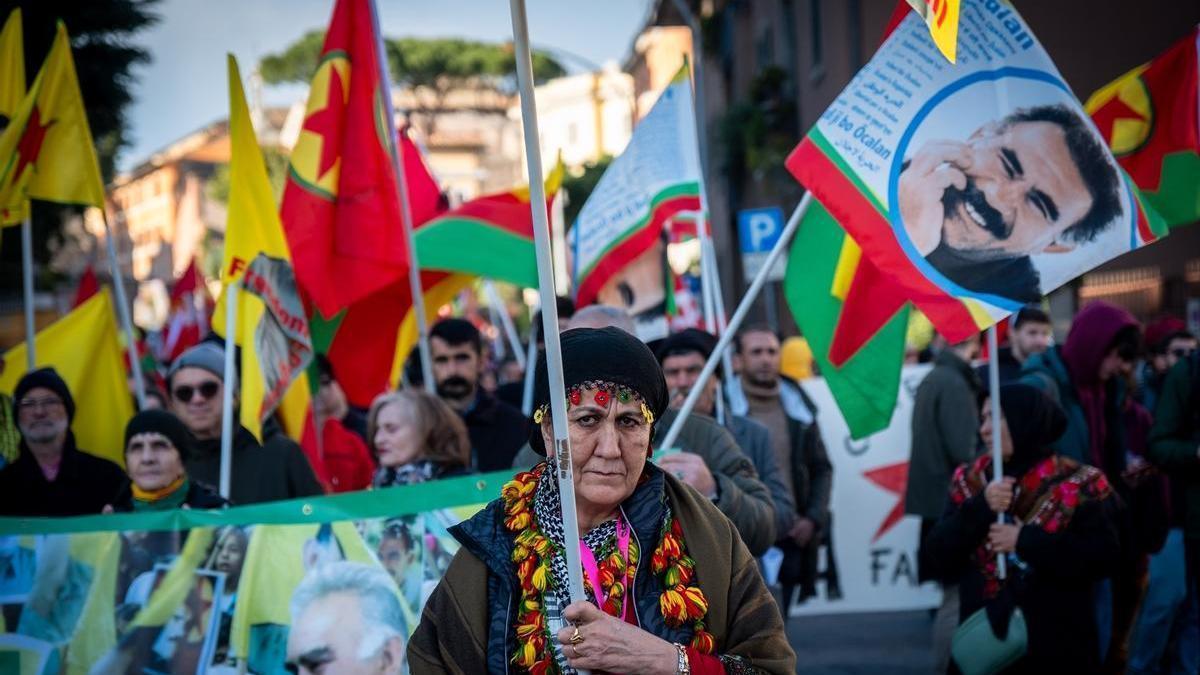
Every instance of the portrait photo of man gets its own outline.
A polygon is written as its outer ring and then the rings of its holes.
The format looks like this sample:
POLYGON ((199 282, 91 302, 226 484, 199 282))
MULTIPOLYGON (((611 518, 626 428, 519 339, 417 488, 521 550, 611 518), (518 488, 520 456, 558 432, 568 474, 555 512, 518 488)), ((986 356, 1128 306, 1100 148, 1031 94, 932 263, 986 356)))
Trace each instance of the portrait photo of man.
POLYGON ((943 276, 967 291, 995 296, 1019 303, 1035 302, 1047 291, 1031 256, 1043 254, 1072 254, 1113 228, 1123 214, 1120 177, 1103 144, 1080 114, 1064 103, 1020 108, 1004 117, 978 127, 964 140, 929 138, 905 159, 899 178, 898 201, 903 226, 918 254, 943 276))

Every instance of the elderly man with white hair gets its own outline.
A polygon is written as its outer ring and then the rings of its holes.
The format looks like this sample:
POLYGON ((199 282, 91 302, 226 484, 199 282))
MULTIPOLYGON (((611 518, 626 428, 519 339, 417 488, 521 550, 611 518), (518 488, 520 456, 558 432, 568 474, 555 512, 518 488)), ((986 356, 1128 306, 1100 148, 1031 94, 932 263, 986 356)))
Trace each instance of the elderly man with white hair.
POLYGON ((294 591, 291 601, 291 628, 288 639, 287 664, 291 671, 299 674, 336 673, 341 675, 401 673, 403 669, 407 628, 395 584, 386 571, 376 566, 344 561, 325 564, 311 571, 294 591))

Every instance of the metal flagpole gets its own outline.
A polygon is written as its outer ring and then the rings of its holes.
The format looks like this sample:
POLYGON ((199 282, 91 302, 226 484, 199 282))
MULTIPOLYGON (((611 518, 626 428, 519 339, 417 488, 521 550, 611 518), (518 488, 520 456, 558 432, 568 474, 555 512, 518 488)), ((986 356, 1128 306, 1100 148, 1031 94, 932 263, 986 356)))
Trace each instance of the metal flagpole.
POLYGON ((524 0, 510 0, 515 51, 530 192, 530 204, 533 218, 539 286, 554 441, 553 456, 561 501, 564 535, 564 551, 567 563, 569 600, 573 601, 585 599, 582 575, 570 441, 568 432, 566 402, 554 278, 538 128, 527 20, 524 0))
POLYGON ((136 398, 139 410, 145 409, 145 385, 137 350, 137 343, 134 332, 128 301, 124 288, 123 276, 117 255, 113 233, 108 220, 106 209, 102 208, 100 210, 104 226, 108 253, 119 315, 127 341, 127 351, 134 383, 136 398))
POLYGON ((535 369, 537 357, 537 338, 541 328, 536 325, 531 325, 530 329, 529 344, 527 345, 523 392, 521 409, 524 416, 528 418, 532 415, 532 404, 535 369))
MULTIPOLYGON (((993 324, 987 331, 987 341, 989 357, 988 370, 990 412, 992 423, 992 435, 991 450, 993 462, 993 481, 998 482, 1003 479, 1003 461, 1001 445, 1001 418, 999 388, 998 347, 997 329, 993 324)), ((997 572, 1000 579, 1004 579, 1006 575, 1006 560, 1005 555, 997 552, 997 572)), ((997 522, 1004 523, 1004 514, 997 514, 997 522)))
POLYGON ((487 280, 484 285, 485 293, 488 297, 489 305, 498 318, 508 342, 508 346, 514 358, 523 370, 527 362, 515 327, 503 301, 491 280, 487 280))
POLYGON ((220 454, 219 491, 223 498, 230 499, 231 485, 232 444, 234 435, 234 415, 233 400, 236 376, 235 363, 238 305, 240 298, 240 282, 233 280, 225 286, 226 315, 225 320, 225 344, 223 378, 222 423, 220 454))
MULTIPOLYGON (((727 330, 727 322, 725 316, 725 307, 723 302, 722 289, 715 251, 709 239, 710 246, 707 251, 702 251, 702 255, 707 255, 710 262, 713 278, 714 293, 713 298, 715 306, 718 334, 724 334, 727 330)), ((730 351, 727 347, 722 353, 722 370, 726 382, 732 382, 734 375, 730 351)))
POLYGON ((36 362, 36 330, 35 321, 32 241, 31 207, 26 201, 26 212, 21 226, 23 277, 23 292, 24 298, 26 341, 27 371, 34 371, 36 362))
POLYGON ((394 111, 390 93, 390 80, 376 4, 373 0, 370 4, 373 26, 376 38, 380 72, 387 93, 383 96, 388 137, 390 141, 392 159, 397 179, 397 186, 406 246, 408 253, 408 272, 413 312, 416 316, 418 332, 418 346, 425 390, 436 395, 436 385, 433 376, 428 330, 418 256, 413 233, 413 219, 402 154, 403 150, 395 126, 394 111))
POLYGON ((684 423, 693 410, 708 379, 712 376, 721 360, 721 355, 728 347, 765 282, 768 272, 792 238, 812 200, 812 192, 806 192, 792 213, 779 239, 768 255, 763 266, 759 271, 743 297, 730 320, 727 330, 723 333, 698 378, 691 389, 662 443, 661 448, 672 448, 681 431, 684 423))

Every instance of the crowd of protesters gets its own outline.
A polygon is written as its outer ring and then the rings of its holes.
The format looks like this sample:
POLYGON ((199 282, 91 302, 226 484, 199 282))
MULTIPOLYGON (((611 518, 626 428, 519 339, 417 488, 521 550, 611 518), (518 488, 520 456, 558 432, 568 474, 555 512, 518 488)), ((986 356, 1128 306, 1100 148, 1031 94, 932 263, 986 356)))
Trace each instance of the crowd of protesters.
MULTIPOLYGON (((950 642, 960 624, 982 611, 995 634, 1005 635, 1016 616, 1028 633, 1028 650, 1018 669, 1140 673, 1195 672, 1200 668, 1200 360, 1196 338, 1174 317, 1143 326, 1116 306, 1095 302, 1078 311, 1062 344, 1053 344, 1051 318, 1038 307, 1026 307, 1010 319, 1006 345, 982 359, 979 337, 924 353, 932 368, 915 392, 905 511, 920 519, 919 577, 942 585, 944 599, 933 623, 937 671, 953 671, 950 642), (987 358, 996 358, 1000 377, 1000 419, 993 419, 988 402, 987 358), (1003 451, 1003 480, 993 480, 989 448, 997 436, 1003 451)), ((52 367, 24 375, 0 416, 0 441, 16 447, 0 474, 0 516, 58 516, 184 508, 210 509, 363 489, 382 489, 480 472, 527 470, 541 462, 539 423, 520 408, 530 393, 515 359, 495 359, 475 322, 448 317, 431 326, 429 343, 435 395, 424 391, 417 354, 409 357, 401 390, 381 393, 367 410, 350 405, 327 358, 315 357, 314 443, 299 444, 269 420, 260 438, 235 423, 230 486, 224 498, 216 490, 221 470, 222 395, 239 384, 225 381, 223 343, 204 340, 163 367, 163 385, 125 429, 124 469, 77 446, 70 427, 77 409, 70 390, 52 367)), ((706 383, 671 449, 659 447, 718 342, 712 334, 690 328, 649 344, 666 383, 667 406, 653 427, 651 460, 726 516, 752 556, 781 551, 776 594, 785 608, 819 594, 840 598, 830 505, 834 471, 817 424, 818 410, 798 380, 816 374, 806 342, 751 325, 735 336, 731 380, 720 371, 706 383)), ((560 328, 635 330, 630 317, 616 307, 592 306, 575 313, 568 302, 559 302, 560 328)), ((531 338, 541 345, 539 316, 531 338)))

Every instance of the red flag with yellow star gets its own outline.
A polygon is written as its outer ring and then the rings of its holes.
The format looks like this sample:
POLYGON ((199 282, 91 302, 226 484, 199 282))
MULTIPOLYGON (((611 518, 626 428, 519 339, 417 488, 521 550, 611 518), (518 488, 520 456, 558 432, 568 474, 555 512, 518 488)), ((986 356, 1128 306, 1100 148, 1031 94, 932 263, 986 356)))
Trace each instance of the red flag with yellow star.
POLYGON ((1084 106, 1104 136, 1118 161, 1140 189, 1143 196, 1171 227, 1200 220, 1200 142, 1200 97, 1198 91, 1200 64, 1200 26, 1196 26, 1184 37, 1152 61, 1136 68, 1095 92, 1084 106))
POLYGON ((389 94, 369 0, 337 0, 309 95, 306 117, 292 155, 281 211, 299 285, 324 316, 329 316, 406 276, 409 258, 404 241, 395 169, 392 161, 385 103, 389 94))
POLYGON ((96 154, 81 95, 65 26, 59 22, 55 39, 43 65, 27 94, 0 138, 0 206, 10 209, 19 209, 25 200, 32 198, 61 203, 104 207, 104 192, 96 154))

